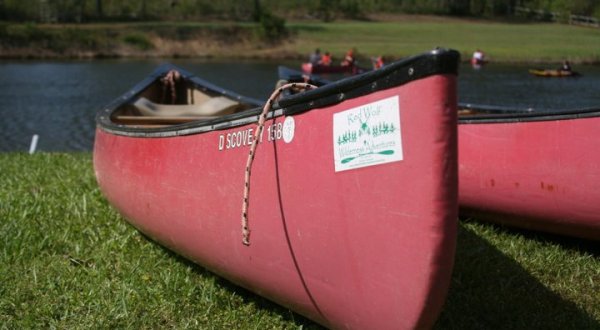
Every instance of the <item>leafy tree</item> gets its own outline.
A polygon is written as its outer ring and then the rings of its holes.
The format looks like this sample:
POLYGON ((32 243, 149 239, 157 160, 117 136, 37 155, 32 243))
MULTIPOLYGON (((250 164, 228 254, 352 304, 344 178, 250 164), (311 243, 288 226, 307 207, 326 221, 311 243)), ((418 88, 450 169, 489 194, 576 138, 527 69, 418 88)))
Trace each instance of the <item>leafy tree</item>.
POLYGON ((326 22, 331 21, 335 18, 334 14, 333 14, 337 7, 337 1, 335 0, 320 0, 317 9, 317 17, 326 22))
POLYGON ((102 0, 96 0, 96 16, 100 18, 103 17, 103 13, 102 0))
POLYGON ((285 20, 272 14, 269 12, 263 11, 259 23, 259 30, 262 37, 268 41, 273 42, 279 41, 279 40, 287 35, 287 30, 285 26, 285 20))
POLYGON ((490 17, 512 15, 516 6, 529 8, 536 11, 552 12, 590 16, 600 16, 600 0, 305 0, 301 2, 289 0, 255 0, 251 1, 225 0, 217 1, 209 0, 30 0, 0 0, 0 20, 7 20, 24 22, 41 21, 83 22, 93 19, 102 20, 137 19, 201 19, 209 17, 233 20, 252 20, 263 25, 270 31, 278 31, 281 27, 281 16, 315 17, 329 22, 340 16, 362 19, 369 13, 384 12, 490 17))

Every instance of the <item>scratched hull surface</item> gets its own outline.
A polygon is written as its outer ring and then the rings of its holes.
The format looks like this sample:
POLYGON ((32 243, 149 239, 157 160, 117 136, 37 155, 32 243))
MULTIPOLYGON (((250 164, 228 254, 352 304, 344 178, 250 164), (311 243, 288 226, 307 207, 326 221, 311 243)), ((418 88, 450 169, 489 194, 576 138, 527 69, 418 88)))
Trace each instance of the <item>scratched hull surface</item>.
POLYGON ((550 114, 537 113, 509 114, 472 118, 464 117, 459 120, 459 198, 461 214, 520 227, 598 240, 600 236, 600 160, 600 139, 597 132, 600 122, 600 109, 583 109, 550 114))
POLYGON ((292 309, 328 327, 394 329, 432 326, 444 302, 452 270, 456 235, 457 197, 456 78, 458 55, 455 51, 436 50, 389 66, 385 71, 371 73, 280 100, 267 122, 253 162, 248 212, 250 232, 250 246, 242 245, 241 220, 245 168, 252 134, 256 129, 256 111, 250 110, 205 123, 195 122, 164 127, 146 127, 115 124, 106 118, 115 106, 99 113, 94 152, 94 164, 99 186, 108 200, 131 223, 151 238, 235 283, 292 309))

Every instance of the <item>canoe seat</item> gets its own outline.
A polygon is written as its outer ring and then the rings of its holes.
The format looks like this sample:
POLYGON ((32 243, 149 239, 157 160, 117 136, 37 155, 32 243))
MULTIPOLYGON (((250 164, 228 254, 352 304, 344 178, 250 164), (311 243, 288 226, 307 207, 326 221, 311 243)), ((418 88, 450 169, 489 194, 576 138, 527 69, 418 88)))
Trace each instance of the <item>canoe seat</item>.
POLYGON ((222 96, 218 96, 209 99, 199 104, 189 104, 177 105, 161 104, 155 103, 143 97, 138 98, 133 104, 134 107, 138 109, 143 116, 159 117, 198 116, 216 116, 234 113, 240 107, 240 103, 222 96))

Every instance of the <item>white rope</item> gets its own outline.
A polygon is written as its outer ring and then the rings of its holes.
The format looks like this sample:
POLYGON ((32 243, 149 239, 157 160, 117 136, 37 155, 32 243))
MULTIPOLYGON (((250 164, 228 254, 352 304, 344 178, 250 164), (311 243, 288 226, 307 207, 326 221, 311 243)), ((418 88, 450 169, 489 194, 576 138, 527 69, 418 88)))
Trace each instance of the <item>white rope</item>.
POLYGON ((316 88, 316 86, 305 83, 288 83, 276 89, 269 98, 264 107, 259 117, 257 131, 256 129, 246 164, 245 175, 245 180, 243 200, 242 211, 242 234, 243 236, 242 241, 244 245, 249 245, 250 232, 248 222, 249 193, 250 189, 250 182, 251 170, 257 146, 264 127, 264 123, 266 119, 266 115, 271 109, 275 101, 284 90, 292 88, 298 88, 307 90, 316 88))

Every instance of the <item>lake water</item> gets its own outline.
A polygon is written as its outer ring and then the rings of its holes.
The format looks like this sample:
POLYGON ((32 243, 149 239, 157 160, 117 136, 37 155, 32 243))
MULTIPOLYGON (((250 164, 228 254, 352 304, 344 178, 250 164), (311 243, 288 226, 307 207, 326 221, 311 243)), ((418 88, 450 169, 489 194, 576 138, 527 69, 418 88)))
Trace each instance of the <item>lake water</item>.
MULTIPOLYGON (((92 151, 96 111, 122 94, 153 71, 163 61, 153 60, 97 60, 93 61, 0 61, 0 152, 17 151, 28 151, 33 134, 39 135, 38 151, 92 151)), ((557 79, 537 78, 528 74, 528 66, 518 65, 497 65, 491 64, 478 71, 466 65, 462 67, 459 76, 459 101, 466 103, 524 107, 554 110, 600 106, 600 66, 575 66, 574 70, 581 72, 583 77, 557 79)), ((255 98, 266 99, 271 93, 277 79, 277 64, 283 64, 293 67, 300 67, 298 62, 256 61, 225 62, 210 60, 195 60, 188 59, 171 62, 215 84, 255 98)))

